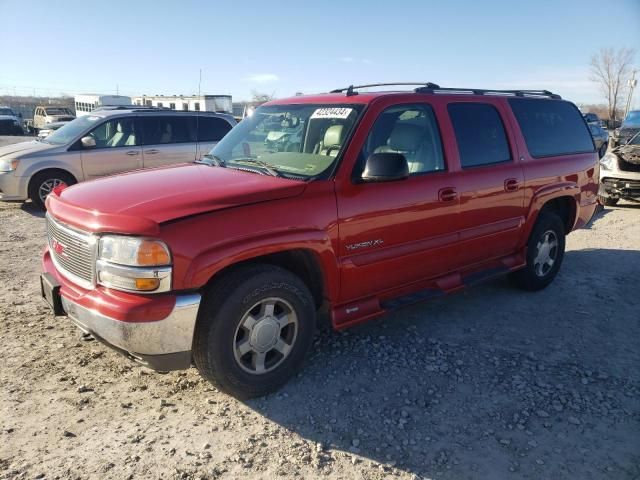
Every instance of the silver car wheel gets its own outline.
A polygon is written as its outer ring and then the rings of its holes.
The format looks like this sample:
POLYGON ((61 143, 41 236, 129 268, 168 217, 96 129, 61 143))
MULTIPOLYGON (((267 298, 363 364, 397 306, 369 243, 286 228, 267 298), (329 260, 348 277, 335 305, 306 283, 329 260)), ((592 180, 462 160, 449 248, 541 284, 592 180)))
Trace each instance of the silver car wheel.
POLYGON ((550 272, 557 258, 558 252, 558 240, 554 230, 547 230, 542 236, 541 240, 537 243, 536 250, 536 255, 534 259, 534 271, 538 277, 544 277, 550 272))
POLYGON ((44 203, 48 195, 57 187, 66 184, 62 179, 48 179, 39 186, 38 193, 40 200, 44 203))
POLYGON ((288 357, 295 343, 298 333, 298 318, 290 303, 280 297, 268 297, 255 304, 245 312, 235 332, 233 349, 236 362, 245 371, 251 374, 260 375, 274 370, 288 357))

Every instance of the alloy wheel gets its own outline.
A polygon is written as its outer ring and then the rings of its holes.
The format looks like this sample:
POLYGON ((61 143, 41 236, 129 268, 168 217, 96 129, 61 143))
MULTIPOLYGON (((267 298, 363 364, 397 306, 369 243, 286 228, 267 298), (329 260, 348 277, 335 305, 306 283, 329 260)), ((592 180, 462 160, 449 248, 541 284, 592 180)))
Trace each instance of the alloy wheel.
POLYGON ((558 252, 558 240, 554 230, 547 230, 542 236, 536 247, 536 255, 533 262, 534 264, 534 271, 538 277, 544 277, 550 272, 557 258, 558 252))

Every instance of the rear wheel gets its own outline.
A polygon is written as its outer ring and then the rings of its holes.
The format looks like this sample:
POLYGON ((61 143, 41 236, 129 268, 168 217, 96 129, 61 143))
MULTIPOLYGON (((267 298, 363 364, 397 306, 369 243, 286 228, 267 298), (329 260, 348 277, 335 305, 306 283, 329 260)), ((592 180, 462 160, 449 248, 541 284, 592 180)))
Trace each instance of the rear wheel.
POLYGON ((511 274, 510 277, 516 286, 526 290, 534 291, 542 289, 551 283, 559 270, 563 259, 565 247, 565 236, 564 223, 558 215, 552 212, 543 212, 539 218, 530 236, 527 246, 527 262, 525 268, 511 274))
POLYGON ((47 196, 56 188, 63 185, 69 186, 77 183, 74 177, 70 174, 61 170, 46 170, 36 174, 30 181, 28 194, 34 205, 41 209, 45 209, 45 201, 47 196))
POLYGON ((267 265, 252 265, 238 268, 215 283, 206 297, 199 319, 194 340, 194 362, 202 375, 223 390, 241 399, 251 398, 273 392, 285 383, 298 371, 311 345, 315 329, 315 309, 313 299, 306 285, 292 273, 279 267, 267 265))

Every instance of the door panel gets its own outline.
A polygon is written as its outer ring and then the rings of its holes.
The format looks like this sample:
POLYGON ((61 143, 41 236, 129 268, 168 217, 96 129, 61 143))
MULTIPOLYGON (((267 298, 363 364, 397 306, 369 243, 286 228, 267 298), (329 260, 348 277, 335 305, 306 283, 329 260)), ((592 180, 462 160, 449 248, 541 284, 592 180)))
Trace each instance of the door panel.
POLYGON ((197 157, 196 126, 194 115, 175 114, 173 115, 147 115, 139 117, 143 134, 143 162, 144 168, 149 168, 194 161, 197 157))
POLYGON ((87 134, 96 140, 96 146, 88 149, 83 149, 79 143, 82 154, 82 167, 86 180, 136 169, 142 168, 142 149, 139 145, 139 137, 134 119, 130 117, 120 117, 100 124, 87 134))
POLYGON ((439 276, 451 270, 456 264, 455 255, 458 225, 457 217, 459 204, 454 176, 446 168, 440 133, 432 107, 425 102, 389 106, 378 114, 359 153, 352 179, 360 178, 366 157, 375 153, 400 153, 406 157, 411 175, 405 180, 390 182, 358 183, 356 179, 342 184, 338 200, 338 215, 340 238, 339 254, 342 268, 341 301, 345 302, 376 294, 421 280, 439 276))
POLYGON ((144 168, 149 168, 188 162, 193 162, 196 158, 196 153, 197 143, 180 143, 178 144, 167 144, 145 145, 143 151, 143 162, 144 168))

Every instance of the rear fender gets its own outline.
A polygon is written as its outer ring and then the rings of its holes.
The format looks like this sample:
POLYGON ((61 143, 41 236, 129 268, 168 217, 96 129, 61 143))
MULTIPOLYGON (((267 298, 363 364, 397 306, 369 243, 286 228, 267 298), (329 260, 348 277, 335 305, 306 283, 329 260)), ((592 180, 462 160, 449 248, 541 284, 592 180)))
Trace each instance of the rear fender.
MULTIPOLYGON (((536 191, 531 201, 525 222, 521 237, 518 243, 519 248, 525 247, 537 220, 540 212, 546 204, 554 199, 562 197, 570 197, 573 199, 575 211, 577 212, 580 204, 580 188, 575 182, 563 182, 555 184, 548 185, 536 191)), ((575 219, 574 215, 574 222, 569 230, 574 229, 575 219)))

